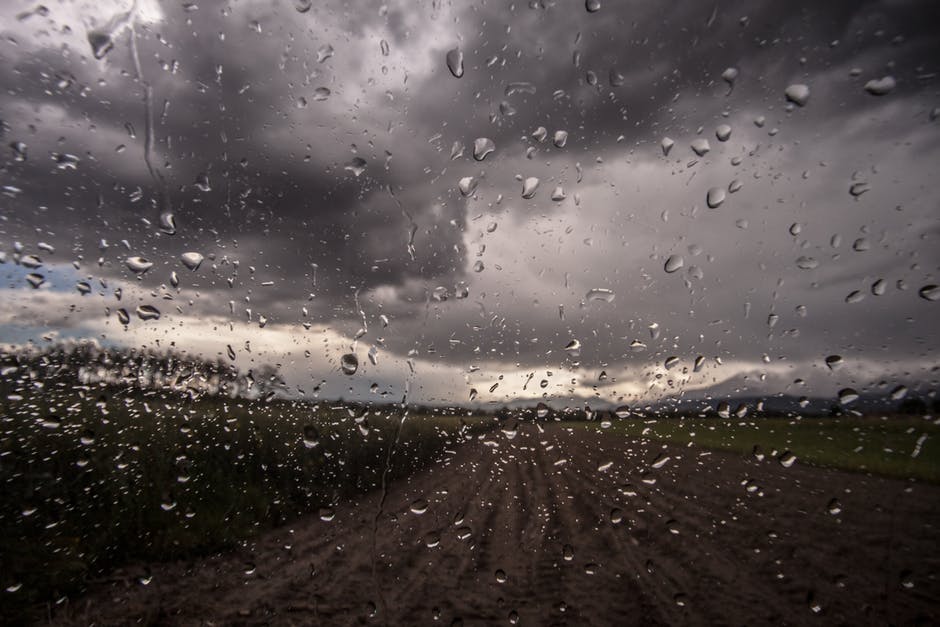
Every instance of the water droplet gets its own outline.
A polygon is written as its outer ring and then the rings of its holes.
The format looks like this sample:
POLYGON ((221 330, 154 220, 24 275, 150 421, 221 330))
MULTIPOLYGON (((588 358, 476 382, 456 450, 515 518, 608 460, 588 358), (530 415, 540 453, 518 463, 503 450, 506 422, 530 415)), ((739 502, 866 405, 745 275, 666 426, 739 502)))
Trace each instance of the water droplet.
POLYGON ((18 162, 22 162, 26 161, 27 157, 27 145, 23 142, 15 141, 10 143, 10 147, 13 153, 13 157, 14 161, 18 162))
POLYGON ((728 187, 728 193, 734 193, 739 192, 743 185, 741 181, 737 179, 731 181, 728 187))
POLYGON ((852 304, 857 303, 861 301, 865 298, 865 293, 859 290, 854 290, 847 295, 845 299, 845 303, 852 304))
POLYGON ((615 298, 615 294, 613 290, 605 288, 595 288, 590 290, 586 293, 585 300, 589 302, 594 301, 601 301, 609 303, 613 302, 615 298))
POLYGON ((804 270, 809 270, 816 269, 819 265, 818 260, 812 257, 804 256, 800 256, 796 261, 797 267, 804 270))
POLYGON ((579 340, 573 338, 563 349, 571 355, 576 355, 580 352, 581 344, 579 340))
POLYGON ((792 84, 786 88, 784 93, 786 100, 801 107, 805 106, 810 96, 810 91, 808 86, 804 84, 792 84))
POLYGON ((683 267, 684 263, 682 256, 678 255, 670 255, 667 259, 664 265, 664 269, 666 273, 673 273, 683 267))
POLYGON ((136 313, 139 319, 146 321, 159 319, 161 315, 160 311, 155 307, 151 305, 141 305, 136 308, 136 313))
POLYGON ((180 258, 183 265, 191 271, 196 271, 200 266, 204 259, 203 255, 197 252, 185 252, 180 258))
POLYGON ((697 372, 701 371, 704 365, 705 361, 705 356, 700 355, 695 358, 693 366, 693 372, 697 372))
POLYGON ((478 395, 478 391, 474 388, 473 387, 470 391, 469 396, 469 401, 472 402, 476 399, 478 395))
POLYGON ((347 375, 352 375, 356 373, 359 364, 358 359, 355 354, 351 353, 342 355, 340 364, 342 372, 347 375))
POLYGON ((389 56, 390 52, 390 48, 387 40, 383 39, 380 42, 380 51, 383 56, 389 56))
POLYGON ((693 151, 697 156, 702 157, 710 151, 710 145, 707 139, 703 138, 697 138, 692 142, 690 146, 693 151))
POLYGON ((785 451, 777 457, 778 462, 782 467, 787 468, 791 468, 798 458, 794 454, 789 451, 785 451))
POLYGON ((676 356, 670 356, 665 360, 664 365, 666 369, 670 369, 674 367, 679 364, 680 359, 676 356))
POLYGON ((708 207, 714 209, 720 206, 724 201, 726 197, 726 193, 724 189, 719 187, 712 187, 707 191, 706 202, 708 207))
POLYGON ((306 449, 312 449, 319 446, 320 436, 318 429, 313 425, 306 425, 303 430, 303 443, 306 449))
POLYGON ((732 133, 732 128, 727 124, 720 124, 716 129, 715 135, 718 140, 722 142, 726 142, 730 137, 732 133))
POLYGON ((321 507, 318 512, 321 520, 325 522, 331 522, 335 517, 335 510, 330 507, 321 507))
POLYGON ((545 418, 549 413, 550 409, 544 402, 539 402, 536 407, 536 414, 538 418, 545 418))
POLYGON ((892 76, 888 75, 878 79, 869 80, 864 86, 865 91, 874 96, 881 96, 886 95, 895 89, 897 82, 892 76))
POLYGON ((473 267, 473 271, 477 273, 478 273, 482 272, 485 268, 485 267, 482 261, 478 260, 474 263, 473 267))
POLYGON ((475 190, 477 186, 477 180, 473 177, 468 176, 460 179, 458 183, 458 188, 460 192, 463 196, 468 196, 472 194, 475 190))
POLYGON ((130 316, 126 309, 122 308, 119 308, 116 313, 118 317, 119 322, 124 325, 128 325, 130 322, 130 316))
POLYGON ((928 301, 935 302, 940 300, 940 287, 934 284, 929 284, 920 288, 918 293, 920 297, 928 301))
POLYGON ((429 505, 427 501, 423 498, 419 498, 412 502, 410 506, 410 511, 417 515, 422 515, 428 511, 429 505))
POLYGON ((345 170, 354 174, 354 176, 358 177, 365 171, 367 163, 365 159, 357 156, 351 159, 344 167, 345 170))
POLYGON ((722 72, 721 77, 729 86, 733 86, 739 74, 739 70, 734 67, 728 67, 722 72))
POLYGON ((531 136, 537 141, 541 143, 547 138, 548 132, 544 126, 540 126, 533 132, 531 136))
POLYGON ((446 53, 446 63, 449 70, 452 75, 457 78, 461 78, 464 74, 464 67, 463 52, 458 48, 454 48, 446 53))
POLYGON ((832 498, 829 502, 827 506, 827 510, 829 514, 834 515, 839 515, 842 511, 842 506, 837 498, 832 498))
POLYGON ((839 355, 830 355, 825 358, 825 362, 828 368, 833 371, 839 368, 844 364, 844 359, 839 355))
POLYGON ((81 160, 75 155, 67 153, 53 153, 53 159, 58 169, 63 170, 76 170, 81 160))
POLYGON ((208 176, 206 173, 199 173, 196 177, 194 182, 194 186, 199 190, 203 192, 207 192, 211 191, 211 188, 208 176))
POLYGON ((175 235, 177 227, 174 214, 169 212, 165 212, 160 215, 160 228, 163 233, 169 235, 175 235))
POLYGON ((871 291, 873 295, 878 296, 885 294, 887 287, 887 282, 883 279, 877 279, 871 286, 871 291))
POLYGON ((851 388, 844 388, 838 391, 838 399, 841 405, 848 405, 852 403, 857 400, 859 396, 858 392, 851 388))
POLYGON ((139 256, 126 258, 125 262, 126 266, 134 273, 140 275, 146 272, 153 267, 153 263, 139 256))
POLYGON ((75 284, 76 289, 81 295, 85 295, 91 292, 92 289, 89 283, 85 281, 80 281, 75 284))
POLYGON ((478 161, 482 161, 491 153, 495 150, 495 143, 489 138, 482 137, 476 139, 474 143, 473 154, 474 159, 478 161))
POLYGON ((560 148, 564 148, 566 144, 568 137, 568 132, 564 130, 557 130, 554 134, 553 139, 553 143, 556 147, 560 148))
POLYGON ((849 189, 849 193, 854 197, 858 197, 870 190, 869 183, 862 181, 851 184, 849 189))
POLYGON ((497 582, 500 583, 505 583, 507 580, 507 575, 503 569, 496 570, 494 575, 497 582))
POLYGON ((333 47, 329 44, 326 44, 318 49, 317 54, 317 62, 322 63, 334 55, 334 51, 333 47))
POLYGON ((312 5, 312 0, 293 0, 294 8, 300 13, 306 13, 311 9, 312 5))
POLYGON ((92 50, 94 58, 100 60, 113 48, 114 42, 110 32, 99 30, 93 30, 88 32, 87 38, 92 50))
POLYGON ((664 156, 668 156, 669 153, 675 144, 674 140, 668 137, 664 137, 661 143, 662 152, 664 156))
POLYGON ((319 102, 325 101, 329 98, 331 94, 331 90, 329 88, 321 86, 316 88, 313 93, 313 100, 319 102))
POLYGON ((39 289, 45 282, 45 278, 43 275, 36 273, 31 273, 26 276, 27 282, 35 289, 39 289))
POLYGON ((600 10, 601 6, 600 0, 585 0, 585 7, 587 12, 592 13, 596 12, 600 10))
POLYGON ((535 177, 529 177, 524 180, 522 195, 523 199, 529 199, 533 198, 539 185, 539 179, 535 177))

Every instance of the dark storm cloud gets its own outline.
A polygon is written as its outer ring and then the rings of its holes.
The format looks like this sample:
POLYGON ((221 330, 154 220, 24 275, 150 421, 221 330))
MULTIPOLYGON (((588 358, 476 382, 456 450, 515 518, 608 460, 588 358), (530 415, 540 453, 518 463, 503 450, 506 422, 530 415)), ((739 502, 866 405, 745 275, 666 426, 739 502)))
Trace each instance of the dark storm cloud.
MULTIPOLYGON (((50 25, 36 20, 4 26, 25 44, 0 48, 4 139, 30 144, 28 162, 5 162, 2 181, 25 191, 6 200, 5 240, 52 241, 59 262, 79 252, 88 267, 101 255, 107 263, 88 272, 130 279, 122 259, 136 253, 157 262, 140 284, 153 291, 177 270, 185 293, 198 289, 194 314, 219 315, 251 309, 276 322, 297 323, 301 307, 350 336, 361 325, 353 293, 372 321, 383 311, 395 321, 386 346, 399 356, 419 343, 432 363, 502 362, 506 367, 571 364, 560 347, 580 337, 584 369, 660 363, 668 355, 716 355, 756 362, 765 354, 812 361, 824 347, 852 346, 862 355, 924 358, 937 336, 908 330, 898 320, 924 314, 915 290, 935 272, 939 258, 918 237, 936 238, 936 227, 922 221, 934 191, 922 189, 939 142, 934 128, 920 132, 937 95, 930 91, 940 44, 929 28, 940 10, 928 2, 792 3, 606 3, 597 14, 571 2, 456 4, 391 3, 387 11, 329 2, 304 15, 262 3, 188 11, 167 4, 163 21, 136 28, 143 79, 153 87, 154 165, 166 184, 151 180, 142 158, 147 120, 125 31, 104 61, 95 61, 77 24, 70 48, 24 42, 50 25), (746 186, 716 214, 678 217, 693 205, 703 206, 706 188, 742 177, 746 186), (882 277, 909 280, 909 290, 847 309, 842 298, 882 277), (818 202, 841 207, 827 216, 806 212, 801 169, 825 179, 818 202), (705 281, 662 273, 663 258, 677 252, 706 268, 705 281), (859 228, 891 231, 881 247, 848 263, 859 228), (807 107, 788 112, 782 90, 790 83, 806 83, 812 91, 807 107), (913 167, 901 170, 872 153, 905 141, 913 167), (898 79, 896 91, 880 100, 863 92, 865 81, 888 74, 898 79), (889 203, 887 190, 907 193, 905 218, 884 215, 872 198, 889 203), (879 187, 853 204, 846 191, 857 169, 879 187), (702 127, 714 150, 693 167, 689 145, 702 127), (460 80, 451 76, 443 60, 447 49, 464 50, 466 71, 460 80), (83 160, 76 171, 59 171, 48 157, 51 151, 77 153, 83 160), (580 303, 588 288, 610 286, 619 293, 615 303, 580 303), (195 275, 181 267, 178 255, 192 249, 211 256, 195 275), (536 199, 523 201, 515 174, 543 179, 536 199), (479 163, 469 155, 476 137, 493 138, 497 151, 479 163), (825 263, 814 276, 795 269, 794 259, 812 253, 825 263), (159 215, 170 206, 180 227, 174 236, 159 233, 159 215), (476 200, 463 198, 455 188, 464 175, 480 179, 476 200), (826 239, 845 231, 840 258, 830 262, 826 239), (733 125, 733 139, 723 148, 713 130, 725 120, 733 125), (447 302, 426 304, 429 291, 441 285, 451 293, 447 302), (699 242, 715 263, 692 259, 686 247, 699 242), (564 184, 569 197, 564 204, 547 200, 554 184, 564 184), (368 162, 359 177, 343 168, 356 155, 368 162), (807 222, 807 234, 795 239, 785 231, 791 222, 807 222), (741 70, 732 90, 720 77, 727 66, 741 70), (551 146, 552 131, 570 133, 564 150, 551 146), (678 143, 664 159, 658 142, 667 134, 678 143), (750 157, 737 171, 726 165, 732 153, 750 157), (536 93, 506 91, 516 82, 532 83, 536 93), (885 329, 890 340, 883 349, 869 330, 885 329), (335 56, 318 64, 317 51, 329 43, 335 56), (529 136, 540 125, 551 135, 543 144, 529 136), (466 147, 462 159, 449 160, 455 140, 466 147), (457 284, 469 285, 470 299, 454 299, 457 284), (200 191, 193 183, 204 172, 212 191, 200 191), (627 347, 634 338, 650 344, 642 353, 627 347), (766 114, 767 127, 755 130, 750 119, 766 114), (738 230, 733 218, 749 218, 755 226, 738 230), (493 236, 482 231, 492 218, 501 224, 493 236), (805 321, 792 312, 799 303, 811 312, 805 321), (468 271, 478 257, 487 265, 483 273, 468 271), (63 127, 50 111, 65 111, 69 124, 63 127), (319 86, 332 90, 324 102, 314 98, 319 86), (572 208, 573 193, 585 194, 583 207, 572 208), (660 324, 660 339, 651 339, 648 324, 660 324), (673 212, 670 224, 659 223, 663 209, 673 212), (413 229, 415 260, 405 247, 413 229), (572 245, 593 237, 595 249, 572 245)), ((108 21, 86 6, 86 18, 108 21)))

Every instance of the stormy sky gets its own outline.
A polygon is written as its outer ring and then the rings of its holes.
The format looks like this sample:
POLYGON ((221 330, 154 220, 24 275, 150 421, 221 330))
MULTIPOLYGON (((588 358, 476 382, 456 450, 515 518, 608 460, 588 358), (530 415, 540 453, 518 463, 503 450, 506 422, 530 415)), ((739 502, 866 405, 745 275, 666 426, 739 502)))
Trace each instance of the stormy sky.
POLYGON ((494 403, 542 397, 555 403, 633 403, 673 397, 785 394, 830 397, 846 386, 878 394, 902 384, 927 394, 936 386, 940 245, 940 88, 939 5, 928 0, 865 2, 602 2, 594 12, 581 0, 498 2, 393 1, 73 2, 6 2, 0 10, 0 109, 4 152, 0 162, 0 342, 14 344, 86 337, 117 346, 167 346, 215 358, 232 346, 241 369, 277 363, 294 392, 320 386, 323 397, 399 398, 406 386, 413 401, 443 403, 494 403), (353 351, 361 364, 354 376, 341 373, 339 357, 353 351), (133 313, 141 304, 158 308, 160 319, 143 321, 133 313), (448 51, 462 54, 462 76, 448 69, 448 51), (473 149, 481 137, 496 147, 480 161, 473 149), (126 261, 136 256, 154 265, 137 275, 126 261), (194 271, 183 262, 185 252, 205 257, 194 271), (534 194, 523 194, 526 179, 539 179, 534 194), (45 280, 35 289, 26 277, 33 272, 45 280), (842 356, 841 367, 826 366, 829 355, 842 356), (126 326, 117 318, 120 307, 132 314, 126 326))

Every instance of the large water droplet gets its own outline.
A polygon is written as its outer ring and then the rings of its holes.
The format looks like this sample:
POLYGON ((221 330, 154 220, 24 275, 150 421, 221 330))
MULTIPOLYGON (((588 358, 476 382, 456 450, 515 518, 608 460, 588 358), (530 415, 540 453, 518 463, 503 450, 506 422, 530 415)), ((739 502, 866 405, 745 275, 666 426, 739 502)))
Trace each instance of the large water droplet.
POLYGON ((703 138, 697 138, 692 142, 690 146, 693 151, 697 156, 702 157, 710 151, 710 145, 707 139, 703 138))
POLYGON ((786 100, 795 104, 801 107, 806 105, 810 96, 810 91, 808 86, 804 84, 792 84, 786 88, 784 93, 786 100))
POLYGON ((352 172, 357 178, 365 171, 367 164, 366 160, 360 157, 356 156, 349 161, 343 168, 347 171, 352 172))
POLYGON ((919 296, 924 299, 933 302, 940 300, 940 287, 934 284, 930 284, 924 286, 919 289, 919 296))
POLYGON ((160 311, 155 307, 151 305, 141 305, 137 307, 136 312, 139 319, 146 321, 159 319, 161 315, 160 311))
POLYGON ((185 252, 181 257, 181 261, 185 267, 192 271, 196 271, 204 260, 204 256, 200 253, 196 252, 185 252))
POLYGON ((446 63, 449 70, 452 75, 457 78, 461 78, 464 73, 464 64, 462 51, 458 48, 454 48, 446 53, 446 63))
POLYGON ((296 10, 301 13, 306 13, 311 9, 312 5, 312 0, 293 0, 293 3, 296 10))
POLYGON ((683 257, 679 255, 670 255, 667 259, 664 265, 665 272, 669 273, 673 273, 683 267, 684 263, 683 257))
POLYGON ((325 101, 329 98, 331 94, 331 90, 329 88, 320 86, 316 88, 313 93, 313 100, 319 102, 325 101))
POLYGON ((812 257, 806 256, 800 256, 796 261, 797 267, 804 270, 809 270, 816 269, 819 265, 818 260, 812 257))
POLYGON ((720 124, 716 129, 715 135, 718 140, 722 142, 726 142, 730 137, 732 133, 732 128, 727 124, 720 124))
POLYGON ((830 355, 825 358, 825 362, 828 368, 833 371, 841 367, 844 362, 843 358, 839 355, 830 355))
POLYGON ((553 139, 553 143, 556 147, 561 148, 565 147, 568 137, 568 132, 564 130, 557 130, 554 134, 553 139))
POLYGON ((111 33, 103 30, 93 30, 88 32, 87 38, 92 50, 94 58, 100 60, 113 48, 114 42, 111 33))
POLYGON ((458 184, 458 188, 460 192, 463 196, 468 196, 472 194, 475 190, 477 186, 477 180, 473 177, 464 177, 459 180, 458 184))
POLYGON ((533 198, 539 185, 540 180, 536 177, 529 177, 524 180, 522 195, 523 199, 529 199, 533 198))
POLYGON ((600 0, 585 0, 585 7, 587 12, 592 13, 596 12, 600 10, 601 6, 600 0))
POLYGON ((340 364, 342 372, 347 375, 352 375, 357 372, 359 363, 356 355, 352 353, 342 355, 340 364))
POLYGON ((153 267, 153 263, 140 256, 126 258, 125 262, 126 266, 134 273, 140 275, 146 272, 153 267))
POLYGON ((661 143, 662 152, 664 156, 668 156, 668 155, 672 148, 675 144, 674 140, 668 137, 664 137, 661 143))
POLYGON ((865 91, 872 95, 879 96, 886 95, 895 89, 897 82, 892 76, 888 75, 878 79, 874 79, 867 82, 864 87, 865 91))
POLYGON ((588 291, 585 297, 585 301, 601 301, 609 303, 613 302, 615 298, 615 294, 614 291, 606 288, 595 288, 588 291))
POLYGON ((718 187, 713 187, 708 190, 706 198, 707 206, 713 209, 719 207, 724 201, 726 197, 726 192, 724 188, 718 187))
POLYGON ((313 425, 308 425, 304 427, 303 434, 303 444, 308 449, 312 449, 319 446, 320 435, 318 429, 313 425))
POLYGON ((480 161, 484 160, 487 156, 495 150, 495 143, 489 138, 482 137, 476 139, 474 143, 473 156, 475 160, 480 161))
POLYGON ((845 405, 851 404, 859 398, 859 395, 857 391, 851 388, 842 388, 838 393, 838 397, 840 404, 845 405))
POLYGON ((317 62, 322 63, 334 55, 334 51, 333 47, 329 44, 326 44, 318 49, 317 54, 317 62))

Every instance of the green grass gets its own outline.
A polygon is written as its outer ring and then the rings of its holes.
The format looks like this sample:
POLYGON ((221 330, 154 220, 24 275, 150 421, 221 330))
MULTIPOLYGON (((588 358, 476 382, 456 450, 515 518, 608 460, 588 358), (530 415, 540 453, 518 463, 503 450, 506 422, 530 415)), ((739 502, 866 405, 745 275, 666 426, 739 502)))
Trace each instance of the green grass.
MULTIPOLYGON (((128 562, 198 556, 230 547, 264 530, 378 487, 401 416, 386 406, 380 409, 276 400, 269 402, 97 388, 86 390, 52 380, 33 393, 0 388, 0 561, 0 622, 24 622, 40 605, 80 593, 86 582, 128 562)), ((492 421, 469 417, 410 415, 402 426, 400 440, 388 470, 391 482, 436 462, 462 440, 493 427, 492 421)))
POLYGON ((641 420, 618 420, 605 431, 681 444, 691 443, 711 449, 753 454, 755 445, 766 455, 789 451, 797 457, 799 463, 857 471, 898 478, 911 478, 940 484, 940 424, 932 419, 914 416, 888 416, 886 417, 785 419, 781 418, 727 419, 708 418, 641 420), (921 436, 926 436, 916 457, 912 455, 921 436))

